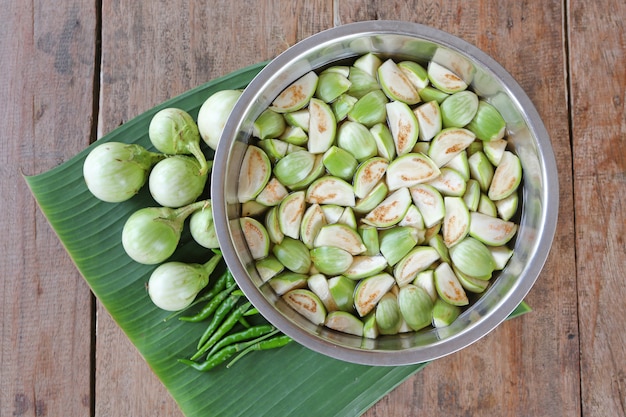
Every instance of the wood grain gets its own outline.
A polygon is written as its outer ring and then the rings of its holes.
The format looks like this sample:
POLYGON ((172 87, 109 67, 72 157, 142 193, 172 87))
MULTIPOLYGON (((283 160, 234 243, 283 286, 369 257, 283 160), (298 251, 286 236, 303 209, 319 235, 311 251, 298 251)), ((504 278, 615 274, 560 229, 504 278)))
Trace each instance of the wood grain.
POLYGON ((596 6, 580 1, 572 1, 568 18, 571 71, 572 123, 574 158, 574 195, 577 231, 576 235, 577 271, 581 351, 581 376, 583 416, 626 416, 626 337, 624 322, 626 315, 626 305, 623 301, 626 296, 625 278, 626 274, 626 196, 626 71, 626 40, 624 20, 626 9, 624 2, 607 0, 596 6))
POLYGON ((494 57, 516 78, 535 104, 549 132, 558 165, 560 188, 559 221, 552 252, 540 277, 526 299, 535 312, 504 324, 470 347, 431 364, 372 407, 365 416, 626 416, 626 339, 623 322, 626 313, 624 281, 626 262, 625 235, 626 145, 626 58, 625 3, 617 0, 520 2, 511 0, 466 2, 458 1, 307 0, 276 2, 271 0, 247 1, 174 0, 165 2, 62 0, 51 2, 0 0, 0 130, 2 229, 2 283, 0 291, 0 416, 181 416, 178 407, 110 316, 94 298, 36 205, 21 175, 41 173, 67 160, 98 137, 161 102, 209 80, 245 66, 270 59, 303 38, 335 24, 374 19, 398 19, 431 25, 471 42, 494 57))
POLYGON ((87 1, 58 4, 47 2, 22 1, 18 2, 0 1, 1 34, 0 39, 0 91, 1 139, 0 226, 2 233, 2 284, 0 288, 0 341, 0 416, 89 415, 91 406, 91 314, 92 296, 30 194, 22 175, 41 173, 69 159, 88 144, 91 130, 95 48, 95 11, 93 3, 87 1))
POLYGON ((563 78, 565 55, 561 26, 564 16, 561 2, 553 1, 530 4, 514 2, 478 2, 472 7, 462 7, 460 2, 380 2, 341 1, 339 10, 341 23, 371 19, 401 19, 429 25, 444 30, 472 43, 491 55, 515 77, 534 103, 546 125, 555 149, 559 173, 561 203, 558 229, 552 253, 540 278, 528 297, 533 313, 502 325, 484 339, 456 354, 436 361, 390 394, 380 403, 364 415, 372 417, 382 415, 452 415, 569 416, 579 414, 578 331, 576 313, 576 287, 570 283, 575 274, 574 233, 572 202, 571 155, 569 145, 567 102, 567 87, 563 78))
MULTIPOLYGON (((103 3, 102 66, 102 81, 98 133, 103 135, 120 124, 164 101, 198 85, 237 69, 272 58, 298 41, 331 26, 331 9, 328 1, 261 2, 252 10, 247 1, 199 1, 139 2, 124 0, 103 3)), ((98 304, 96 355, 96 416, 175 416, 182 415, 174 401, 106 311, 98 304)))

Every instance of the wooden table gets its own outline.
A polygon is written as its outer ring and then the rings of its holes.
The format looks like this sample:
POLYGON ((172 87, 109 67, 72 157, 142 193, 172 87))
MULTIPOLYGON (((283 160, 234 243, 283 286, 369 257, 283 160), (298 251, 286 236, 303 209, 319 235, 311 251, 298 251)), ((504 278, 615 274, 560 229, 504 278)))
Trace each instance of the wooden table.
POLYGON ((140 113, 203 82, 248 65, 274 57, 299 40, 336 24, 375 19, 399 19, 431 25, 463 38, 493 56, 516 78, 535 104, 550 134, 558 165, 560 188, 559 221, 552 251, 540 278, 526 299, 535 312, 503 324, 471 347, 435 362, 397 388, 367 412, 365 416, 626 416, 626 257, 624 236, 626 232, 626 37, 625 33, 626 5, 622 0, 519 1, 515 0, 449 1, 268 0, 70 1, 1 0, 0 5, 0 83, 2 246, 0 385, 0 416, 180 416, 177 406, 124 335, 93 296, 35 203, 21 175, 41 173, 67 160, 97 138, 140 113))

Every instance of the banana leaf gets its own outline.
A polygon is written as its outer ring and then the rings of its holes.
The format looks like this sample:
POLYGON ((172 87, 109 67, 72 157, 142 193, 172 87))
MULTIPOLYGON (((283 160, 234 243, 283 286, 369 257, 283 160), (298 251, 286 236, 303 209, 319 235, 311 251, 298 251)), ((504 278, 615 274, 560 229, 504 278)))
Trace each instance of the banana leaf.
MULTIPOLYGON (((167 317, 171 314, 155 307, 148 297, 145 286, 155 266, 138 265, 126 255, 121 245, 121 230, 127 218, 138 208, 156 205, 146 188, 125 203, 113 204, 99 201, 88 191, 82 176, 83 160, 95 145, 107 141, 136 143, 153 150, 147 135, 149 123, 153 115, 162 108, 175 107, 185 110, 195 118, 202 103, 212 94, 222 89, 243 89, 266 63, 259 63, 209 82, 161 104, 117 128, 63 164, 47 172, 25 178, 42 211, 93 292, 131 341, 173 397, 186 416, 262 416, 307 415, 315 408, 317 417, 359 416, 386 394, 427 364, 393 367, 373 367, 342 362, 316 353, 295 343, 276 350, 260 352, 245 356, 232 369, 221 366, 207 373, 198 372, 177 362, 177 358, 188 357, 195 352, 195 344, 205 328, 206 323, 188 323, 167 317)), ((192 262, 204 262, 212 253, 196 245, 187 231, 182 237, 180 246, 171 259, 192 262)), ((522 314, 530 309, 523 302, 513 314, 522 314)), ((210 149, 206 148, 207 155, 212 156, 210 149)))

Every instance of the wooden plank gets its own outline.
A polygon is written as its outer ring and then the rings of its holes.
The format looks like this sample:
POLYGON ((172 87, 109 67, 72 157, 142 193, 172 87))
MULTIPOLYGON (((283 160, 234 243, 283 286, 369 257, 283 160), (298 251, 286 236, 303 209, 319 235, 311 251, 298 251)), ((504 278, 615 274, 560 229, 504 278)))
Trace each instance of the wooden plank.
POLYGON ((88 144, 91 134, 95 47, 95 11, 93 2, 81 1, 58 3, 31 1, 2 1, 0 5, 2 32, 0 39, 0 98, 0 108, 2 132, 1 149, 1 204, 0 229, 2 233, 2 284, 0 288, 0 341, 0 416, 90 415, 91 317, 92 298, 89 290, 39 209, 21 175, 39 174, 69 159, 88 144))
POLYGON ((464 2, 374 1, 343 1, 339 3, 339 21, 343 23, 373 19, 399 19, 421 23, 445 30, 474 44, 497 59, 520 83, 536 106, 550 134, 559 169, 561 207, 558 229, 551 255, 540 278, 527 299, 535 311, 527 316, 505 323, 482 340, 458 353, 436 361, 397 389, 368 412, 365 416, 390 415, 506 415, 567 416, 580 415, 578 377, 578 335, 576 313, 576 291, 572 281, 575 276, 575 253, 571 243, 574 239, 572 200, 571 155, 569 140, 566 85, 563 78, 564 60, 562 23, 564 18, 562 2, 552 1, 534 3, 509 1, 479 1, 469 6, 464 2))
POLYGON ((626 4, 622 1, 607 0, 591 4, 581 1, 571 1, 568 19, 571 75, 572 118, 576 228, 577 274, 579 305, 581 364, 582 410, 584 416, 626 416, 626 337, 624 322, 626 311, 625 297, 626 243, 624 237, 626 233, 626 113, 625 109, 626 95, 626 40, 624 22, 626 15, 626 4))
MULTIPOLYGON (((272 58, 294 43, 331 25, 331 9, 328 1, 299 1, 279 3, 271 1, 255 2, 253 8, 244 0, 207 2, 178 0, 158 3, 125 0, 116 2, 103 2, 102 67, 101 103, 98 130, 100 136, 133 117, 154 106, 191 88, 237 69, 272 58)), ((98 304, 95 409, 95 416, 109 416, 180 415, 178 407, 125 336, 102 307, 98 304)))

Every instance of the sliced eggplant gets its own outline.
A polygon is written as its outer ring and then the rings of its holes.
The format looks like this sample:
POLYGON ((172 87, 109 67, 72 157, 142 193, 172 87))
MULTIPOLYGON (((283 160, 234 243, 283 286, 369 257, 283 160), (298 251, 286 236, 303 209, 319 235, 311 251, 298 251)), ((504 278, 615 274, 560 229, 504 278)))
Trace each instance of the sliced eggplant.
POLYGON ((462 287, 467 291, 473 293, 482 293, 486 290, 489 285, 489 279, 483 279, 475 277, 472 277, 462 272, 455 267, 453 267, 453 270, 462 287))
POLYGON ((390 163, 387 169, 386 179, 389 190, 393 191, 403 187, 411 187, 417 184, 425 183, 434 179, 440 175, 440 171, 436 164, 426 155, 419 153, 408 153, 397 158, 390 163))
POLYGON ((373 157, 360 164, 356 170, 353 181, 354 193, 358 198, 363 198, 367 196, 374 187, 378 184, 385 174, 389 163, 387 160, 381 157, 373 157))
POLYGON ((392 193, 362 219, 363 223, 380 228, 390 227, 400 222, 404 217, 408 209, 412 203, 411 195, 408 188, 404 187, 397 190, 392 193))
POLYGON ((266 212, 264 220, 266 229, 268 233, 269 238, 271 242, 276 244, 282 242, 284 234, 280 228, 280 224, 278 218, 278 207, 274 206, 266 212))
POLYGON ((237 192, 238 202, 243 203, 252 200, 262 191, 267 183, 270 179, 272 173, 270 160, 263 150, 256 146, 248 145, 241 165, 237 192))
POLYGON ((380 245, 380 251, 391 267, 400 261, 404 257, 416 246, 419 238, 419 231, 413 227, 407 226, 397 226, 395 227, 383 230, 379 233, 380 245))
POLYGON ((349 312, 354 312, 354 297, 356 282, 345 277, 345 276, 340 275, 332 277, 328 280, 330 292, 339 310, 349 312))
POLYGON ((433 327, 437 328, 446 327, 453 323, 457 319, 461 312, 460 306, 452 305, 441 299, 437 299, 434 304, 432 314, 432 323, 433 327))
POLYGON ((415 331, 419 330, 431 324, 432 318, 433 301, 425 290, 412 284, 408 284, 401 288, 398 295, 398 304, 402 315, 408 326, 415 331))
POLYGON ((337 130, 337 146, 349 152, 360 162, 364 161, 377 155, 377 147, 373 136, 369 129, 363 124, 351 121, 344 121, 337 130))
POLYGON ((378 79, 383 90, 388 97, 392 100, 396 100, 411 105, 415 104, 421 101, 421 99, 416 88, 392 59, 387 59, 378 69, 378 79))
POLYGON ((356 230, 345 225, 337 223, 333 224, 329 224, 321 227, 315 240, 314 247, 329 246, 337 247, 346 251, 353 255, 362 254, 366 249, 360 236, 356 230))
POLYGON ((430 297, 433 302, 439 297, 435 287, 434 278, 434 269, 428 269, 418 273, 416 277, 413 282, 413 285, 420 287, 425 290, 430 297))
POLYGON ((286 271, 275 276, 268 280, 268 283, 272 288, 276 294, 280 296, 292 290, 297 289, 305 288, 307 283, 308 275, 300 273, 295 273, 290 271, 286 271))
POLYGON ((477 211, 480 200, 481 194, 480 186, 478 182, 474 179, 469 179, 466 184, 466 189, 463 198, 466 205, 470 211, 477 211))
POLYGON ((469 304, 469 300, 464 290, 452 268, 449 263, 441 263, 434 271, 434 278, 435 286, 440 297, 446 302, 452 305, 459 306, 463 306, 469 304))
POLYGON ((337 124, 334 114, 330 106, 323 101, 312 97, 309 104, 309 109, 310 115, 309 119, 308 142, 307 141, 308 151, 314 154, 325 153, 331 146, 335 140, 337 124))
POLYGON ((425 184, 418 184, 409 188, 410 193, 414 204, 419 210, 424 220, 424 223, 427 228, 431 228, 439 223, 443 220, 445 213, 444 201, 442 195, 432 186, 425 184))
POLYGON ((299 110, 286 113, 284 115, 285 120, 289 126, 300 127, 303 131, 308 132, 309 123, 309 119, 310 115, 308 109, 304 108, 299 110))
POLYGON ((390 335, 397 334, 403 321, 402 315, 398 303, 396 295, 388 291, 380 300, 377 305, 375 310, 376 322, 380 334, 385 335, 390 335))
POLYGON ((315 96, 316 97, 326 103, 330 103, 334 101, 343 94, 348 91, 351 83, 348 79, 349 72, 337 71, 325 71, 319 75, 315 96))
POLYGON ((505 151, 499 164, 496 169, 488 191, 488 195, 492 201, 497 201, 507 197, 516 191, 521 182, 522 174, 522 167, 519 159, 516 155, 509 151, 505 151))
POLYGON ((515 223, 486 215, 478 212, 472 212, 469 230, 469 234, 476 239, 490 246, 500 246, 504 245, 510 241, 516 233, 518 227, 515 223))
POLYGON ((354 294, 354 302, 356 310, 360 317, 364 317, 375 308, 378 302, 392 287, 395 283, 394 278, 389 274, 384 272, 361 280, 356 287, 354 294))
POLYGON ((467 182, 460 173, 454 169, 447 167, 442 167, 440 170, 440 175, 427 183, 432 186, 440 192, 444 196, 451 196, 460 197, 465 193, 467 182))
POLYGON ((286 127, 285 117, 269 108, 264 111, 261 114, 255 121, 253 125, 253 135, 261 140, 271 138, 276 138, 282 135, 286 127))
POLYGON ((255 263, 256 269, 263 282, 267 282, 271 278, 279 274, 284 271, 284 267, 272 254, 262 259, 257 260, 255 263))
POLYGON ((320 206, 325 216, 327 224, 332 224, 337 223, 343 214, 345 207, 334 204, 325 204, 320 206))
POLYGON ((433 138, 430 144, 428 155, 438 167, 442 167, 452 160, 457 154, 465 150, 475 139, 475 135, 469 130, 462 128, 450 127, 442 130, 433 138))
POLYGON ((514 250, 506 246, 494 246, 492 247, 488 247, 492 255, 495 262, 495 270, 503 270, 506 266, 513 255, 514 254, 514 250))
POLYGON ((390 161, 395 158, 396 154, 395 144, 391 132, 388 127, 386 123, 380 123, 375 125, 370 128, 370 133, 371 133, 377 148, 377 152, 378 156, 382 157, 390 161))
POLYGON ((381 255, 367 256, 369 255, 358 255, 353 257, 352 263, 348 269, 343 272, 344 276, 350 279, 357 280, 365 278, 382 272, 388 265, 386 259, 381 255))
POLYGON ((268 233, 265 227, 256 219, 248 217, 240 217, 240 223, 248 248, 253 259, 261 259, 269 255, 270 241, 268 233))
POLYGON ((506 221, 510 220, 517 212, 519 201, 519 195, 516 193, 514 193, 500 200, 495 201, 494 203, 496 207, 498 216, 506 221))
POLYGON ((402 219, 398 224, 400 226, 410 226, 420 231, 425 230, 424 220, 418 208, 412 203, 407 210, 404 217, 402 219))
POLYGON ((445 93, 451 94, 468 89, 468 84, 462 78, 451 70, 433 61, 430 61, 427 70, 428 76, 431 82, 436 88, 445 93))
POLYGON ((337 223, 345 225, 349 227, 354 230, 358 229, 357 228, 357 220, 354 211, 351 207, 345 207, 342 213, 337 222, 337 223))
POLYGON ((467 90, 452 94, 443 101, 440 106, 443 125, 444 128, 453 127, 465 127, 474 117, 478 109, 479 101, 478 97, 474 92, 467 90))
POLYGON ((465 238, 471 229, 471 221, 470 213, 464 201, 461 197, 450 197, 448 196, 444 198, 445 214, 442 226, 443 232, 443 240, 446 246, 449 248, 453 246, 465 238))
POLYGON ((377 124, 385 122, 387 115, 387 111, 385 105, 389 101, 384 93, 380 90, 375 90, 368 93, 356 101, 350 110, 347 115, 348 120, 362 124, 369 128, 377 124))
POLYGON ((277 244, 272 247, 272 252, 277 259, 279 261, 288 269, 293 272, 301 274, 305 274, 309 272, 311 265, 311 260, 309 250, 302 241, 288 237, 285 237, 281 243, 277 244))
POLYGON ((492 105, 483 100, 480 100, 477 111, 473 119, 466 127, 468 129, 475 133, 477 138, 486 142, 492 141, 500 139, 504 136, 506 128, 506 123, 499 111, 492 105))
POLYGON ((273 172, 275 177, 285 186, 289 187, 305 179, 311 172, 314 166, 316 158, 313 154, 305 150, 301 150, 289 153, 275 164, 273 172))
POLYGON ((435 262, 440 259, 439 253, 433 248, 429 246, 418 246, 413 249, 402 259, 394 266, 394 275, 397 285, 401 287, 412 282, 416 278, 418 273, 427 269, 435 262))
POLYGON ((372 256, 380 254, 379 236, 377 228, 372 226, 364 225, 360 225, 357 230, 359 234, 366 249, 363 255, 372 256))
POLYGON ((490 276, 496 267, 495 261, 489 249, 481 242, 473 238, 468 236, 449 250, 451 259, 454 266, 467 275, 475 277, 490 276))
POLYGON ((411 82, 415 88, 419 91, 426 87, 429 83, 428 74, 426 69, 422 66, 416 62, 412 61, 400 61, 397 65, 407 78, 411 82))
POLYGON ((266 206, 275 206, 279 204, 289 193, 285 186, 273 176, 268 182, 261 192, 256 196, 256 201, 266 206))
POLYGON ((388 187, 384 181, 380 181, 364 198, 357 199, 356 203, 354 207, 354 212, 362 214, 367 213, 371 211, 383 201, 387 197, 388 193, 388 187))
POLYGON ((323 325, 325 322, 327 313, 324 305, 317 295, 316 295, 311 291, 307 289, 296 289, 288 292, 282 296, 283 300, 297 312, 314 324, 319 325, 323 325))
POLYGON ((273 111, 280 113, 284 113, 296 111, 306 107, 316 91, 319 77, 315 72, 310 71, 294 82, 280 93, 272 103, 270 107, 273 111))
POLYGON ((322 209, 319 204, 313 204, 307 208, 302 218, 300 225, 300 238, 310 250, 314 247, 314 242, 320 229, 327 224, 326 217, 322 209))
POLYGON ((370 52, 363 55, 356 59, 352 66, 364 71, 373 77, 376 77, 378 68, 381 66, 382 62, 381 58, 374 54, 370 52))
POLYGON ((493 166, 489 161, 483 151, 477 151, 468 158, 468 162, 470 170, 470 176, 478 182, 483 193, 488 191, 494 175, 494 170, 493 166))
POLYGON ((367 339, 374 339, 378 338, 379 334, 378 327, 376 321, 375 314, 376 313, 372 312, 363 318, 363 337, 367 339))
POLYGON ((508 145, 507 140, 503 139, 496 139, 498 140, 486 141, 483 144, 483 151, 491 163, 496 167, 499 165, 501 160, 508 145))
POLYGON ((314 181, 308 188, 306 194, 306 201, 311 204, 317 203, 321 205, 334 204, 334 205, 354 207, 356 203, 356 199, 354 193, 352 185, 339 178, 330 176, 325 176, 314 181))
POLYGON ((328 313, 329 312, 339 310, 330 292, 328 283, 328 279, 322 274, 314 274, 309 277, 307 281, 307 285, 310 290, 316 294, 323 303, 328 313))
POLYGON ((442 129, 442 118, 439 104, 434 100, 432 100, 420 105, 414 109, 414 113, 418 121, 419 129, 419 140, 426 142, 431 141, 442 129))
POLYGON ((329 174, 347 181, 352 179, 359 163, 352 155, 352 154, 345 150, 336 146, 331 146, 324 154, 322 161, 329 174))
POLYGON ((387 121, 393 138, 396 151, 396 155, 403 155, 411 152, 417 141, 419 134, 419 126, 417 117, 412 110, 406 103, 399 101, 393 101, 386 104, 387 121))
POLYGON ((349 313, 344 311, 334 311, 327 314, 325 326, 331 329, 360 337, 363 336, 364 324, 360 319, 349 313))
POLYGON ((296 191, 285 197, 278 207, 277 216, 280 229, 283 234, 294 239, 299 239, 300 235, 300 228, 305 209, 305 195, 304 191, 296 191))
POLYGON ((345 250, 334 246, 322 246, 314 248, 310 252, 311 261, 318 272, 328 275, 338 275, 344 273, 351 265, 353 261, 353 256, 345 250))

